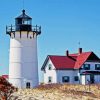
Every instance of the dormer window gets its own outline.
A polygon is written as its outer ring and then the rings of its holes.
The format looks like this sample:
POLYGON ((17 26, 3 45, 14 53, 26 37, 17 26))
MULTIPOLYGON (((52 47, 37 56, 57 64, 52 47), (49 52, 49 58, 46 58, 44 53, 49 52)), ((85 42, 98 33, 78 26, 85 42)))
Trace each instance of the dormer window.
POLYGON ((90 64, 84 64, 83 66, 84 70, 90 70, 90 64))
POLYGON ((48 66, 49 71, 50 69, 51 71, 52 66, 50 63, 48 66))
POLYGON ((95 70, 100 70, 100 64, 95 64, 95 70))

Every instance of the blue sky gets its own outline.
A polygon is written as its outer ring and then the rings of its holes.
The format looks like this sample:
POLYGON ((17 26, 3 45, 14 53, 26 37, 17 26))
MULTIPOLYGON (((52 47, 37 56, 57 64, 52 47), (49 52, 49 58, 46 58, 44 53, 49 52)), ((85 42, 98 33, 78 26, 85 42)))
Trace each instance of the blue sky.
MULTIPOLYGON (((45 59, 48 54, 55 55, 65 55, 65 51, 68 49, 71 53, 77 52, 79 46, 78 43, 80 40, 80 47, 82 47, 84 51, 94 51, 100 58, 100 0, 24 0, 25 2, 25 7, 26 13, 32 17, 33 19, 33 25, 37 24, 42 26, 42 33, 39 37, 38 35, 38 53, 39 65, 39 69, 40 79, 42 79, 41 72, 40 74, 40 69, 45 59)), ((9 39, 10 39, 8 35, 6 35, 6 25, 15 24, 14 22, 14 18, 20 15, 23 8, 23 0, 4 0, 0 2, 0 74, 8 74, 9 60, 9 39)))

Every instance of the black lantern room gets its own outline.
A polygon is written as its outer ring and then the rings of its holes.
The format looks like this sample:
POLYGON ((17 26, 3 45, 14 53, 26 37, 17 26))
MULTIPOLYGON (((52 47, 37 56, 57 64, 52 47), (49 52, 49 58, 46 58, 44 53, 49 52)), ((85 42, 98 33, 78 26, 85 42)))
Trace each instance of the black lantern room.
POLYGON ((32 26, 32 18, 25 14, 25 10, 22 10, 22 14, 16 18, 15 19, 15 26, 11 25, 12 26, 6 26, 6 34, 9 34, 11 37, 11 33, 13 33, 15 37, 15 32, 18 31, 20 31, 21 34, 21 31, 28 31, 26 32, 32 31, 32 32, 37 34, 37 35, 41 34, 41 26, 37 26, 36 24, 36 26, 32 26))
POLYGON ((32 31, 32 18, 25 14, 25 10, 22 10, 22 14, 16 18, 15 17, 15 21, 16 31, 32 31))

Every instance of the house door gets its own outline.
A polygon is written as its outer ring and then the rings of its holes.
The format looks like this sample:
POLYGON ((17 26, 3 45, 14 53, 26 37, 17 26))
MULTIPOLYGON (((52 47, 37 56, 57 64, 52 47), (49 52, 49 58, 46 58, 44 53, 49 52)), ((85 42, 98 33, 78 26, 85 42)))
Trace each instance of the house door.
POLYGON ((31 87, 30 82, 27 82, 26 84, 26 88, 30 88, 31 87))
POLYGON ((90 82, 93 84, 95 80, 94 79, 94 75, 92 73, 90 76, 90 82))

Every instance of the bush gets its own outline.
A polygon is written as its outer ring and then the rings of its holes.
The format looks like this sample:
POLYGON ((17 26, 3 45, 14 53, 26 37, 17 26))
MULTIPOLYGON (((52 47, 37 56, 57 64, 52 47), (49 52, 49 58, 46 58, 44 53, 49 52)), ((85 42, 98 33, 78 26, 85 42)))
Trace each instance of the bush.
POLYGON ((17 87, 16 89, 13 85, 12 87, 12 84, 11 84, 4 78, 0 76, 0 96, 2 100, 10 100, 11 94, 16 91, 17 91, 17 87))

